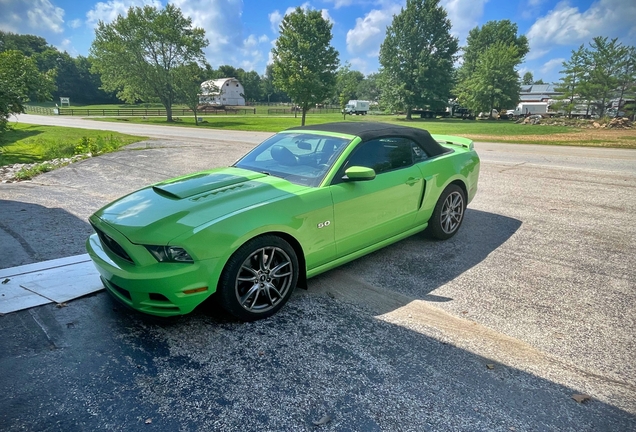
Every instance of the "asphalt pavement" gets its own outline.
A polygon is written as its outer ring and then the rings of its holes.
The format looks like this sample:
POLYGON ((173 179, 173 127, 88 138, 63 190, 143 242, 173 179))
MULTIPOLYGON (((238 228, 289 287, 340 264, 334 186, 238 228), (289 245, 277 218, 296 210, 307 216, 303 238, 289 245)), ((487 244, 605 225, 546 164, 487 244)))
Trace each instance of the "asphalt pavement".
MULTIPOLYGON (((471 204, 460 232, 450 241, 435 242, 420 234, 311 280, 307 291, 298 290, 282 311, 270 319, 250 324, 237 323, 211 301, 188 316, 162 321, 123 309, 103 292, 71 302, 64 307, 49 305, 0 317, 0 386, 0 430, 405 430, 518 430, 636 430, 636 335, 635 284, 636 228, 632 221, 636 208, 636 151, 477 143, 482 163, 479 194, 471 204), (571 397, 578 393, 592 399, 579 404, 571 397)), ((30 182, 0 185, 0 268, 84 253, 84 241, 91 231, 86 218, 103 204, 149 183, 193 171, 229 164, 269 134, 142 126, 144 131, 126 131, 158 139, 132 145, 124 151, 89 159, 40 176, 30 182)), ((24 118, 25 123, 67 118, 24 118)), ((105 129, 121 124, 93 122, 105 129)))

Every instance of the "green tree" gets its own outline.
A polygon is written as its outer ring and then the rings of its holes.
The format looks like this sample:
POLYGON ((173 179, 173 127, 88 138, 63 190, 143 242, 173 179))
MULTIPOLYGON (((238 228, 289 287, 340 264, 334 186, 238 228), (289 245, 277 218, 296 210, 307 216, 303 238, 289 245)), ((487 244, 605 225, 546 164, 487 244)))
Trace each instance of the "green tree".
POLYGON ((412 108, 428 106, 432 107, 445 106, 449 98, 453 84, 451 74, 458 47, 458 40, 450 34, 451 24, 444 9, 439 4, 439 0, 407 0, 406 5, 399 14, 394 16, 380 49, 379 60, 382 67, 382 98, 391 108, 406 110, 406 119, 411 119, 412 108))
POLYGON ((175 77, 176 101, 183 103, 191 109, 193 113, 196 125, 198 126, 198 121, 199 95, 203 93, 210 93, 218 91, 218 88, 207 79, 207 73, 206 68, 201 66, 195 62, 179 66, 175 69, 175 77))
POLYGON ((274 79, 273 64, 267 65, 265 74, 261 78, 261 89, 263 97, 268 103, 273 102, 286 102, 291 101, 289 97, 286 93, 279 89, 274 85, 274 79))
POLYGON ((105 104, 122 103, 116 96, 114 92, 106 92, 101 88, 102 84, 99 74, 92 72, 92 64, 88 57, 79 56, 74 59, 77 75, 77 80, 73 92, 68 95, 71 99, 72 103, 75 99, 79 102, 86 103, 105 104))
MULTIPOLYGON (((467 40, 467 45, 463 49, 463 62, 457 73, 457 93, 459 103, 476 112, 487 110, 491 113, 492 108, 507 108, 517 104, 519 95, 519 77, 516 69, 530 49, 527 38, 523 35, 517 36, 517 25, 508 20, 486 22, 482 27, 476 27, 470 31, 467 40), (496 59, 496 55, 502 55, 502 59, 496 59), (489 71, 497 76, 488 76, 489 71), (505 72, 509 76, 502 76, 505 72)), ((524 81, 532 76, 525 75, 524 81)))
POLYGON ((273 59, 274 85, 290 95, 294 103, 300 106, 302 112, 301 125, 305 124, 306 112, 317 103, 321 103, 330 97, 333 93, 333 88, 336 81, 336 70, 338 66, 338 52, 331 46, 332 34, 332 24, 323 18, 320 11, 314 10, 305 11, 299 7, 285 16, 280 25, 280 35, 272 51, 273 59))
POLYGON ((358 90, 358 85, 364 80, 364 76, 360 71, 351 70, 351 67, 349 63, 345 63, 345 65, 339 68, 336 74, 336 93, 339 105, 343 108, 349 100, 355 99, 359 99, 358 90))
POLYGON ((33 35, 23 35, 0 31, 0 52, 14 50, 22 52, 25 56, 30 57, 35 54, 44 52, 46 50, 50 47, 46 40, 41 37, 33 35))
POLYGON ((261 78, 258 73, 254 71, 250 71, 246 72, 242 69, 239 69, 239 73, 237 78, 243 86, 244 90, 244 98, 248 101, 254 102, 257 101, 261 101, 263 97, 262 94, 261 82, 261 78))
POLYGON ((502 109, 517 104, 520 89, 518 73, 514 70, 518 63, 518 51, 516 46, 511 44, 496 43, 484 51, 477 61, 472 75, 458 86, 458 97, 460 104, 475 112, 481 111, 486 112, 491 116, 494 108, 502 109))
POLYGON ((570 60, 562 62, 563 69, 560 71, 561 77, 554 89, 563 94, 554 98, 559 101, 556 107, 565 111, 570 118, 578 102, 586 98, 585 90, 585 85, 588 81, 587 70, 587 53, 583 44, 577 50, 573 50, 571 54, 570 60))
POLYGON ((629 57, 629 48, 618 42, 617 38, 610 40, 606 37, 602 37, 598 36, 593 39, 587 52, 586 59, 589 72, 589 79, 587 91, 591 99, 595 101, 598 108, 598 112, 600 116, 604 115, 607 102, 614 96, 619 85, 619 78, 626 62, 629 57))
POLYGON ((194 62, 204 62, 203 49, 208 43, 203 29, 192 26, 192 20, 183 16, 181 10, 170 3, 163 10, 148 6, 130 8, 126 17, 119 15, 115 21, 109 24, 99 21, 90 51, 95 71, 100 73, 104 90, 117 92, 118 97, 128 102, 158 99, 166 109, 168 122, 172 122, 172 104, 177 100, 177 90, 175 83, 181 66, 194 62))
MULTIPOLYGON (((633 99, 636 95, 636 48, 632 46, 633 47, 628 47, 628 49, 620 63, 621 63, 618 73, 618 86, 617 88, 619 92, 618 103, 618 108, 616 113, 617 117, 623 104, 623 100, 627 96, 633 99)), ((632 111, 634 111, 634 107, 632 105, 632 111)))
POLYGON ((54 71, 42 74, 38 69, 35 60, 15 50, 0 52, 0 134, 6 130, 8 120, 11 115, 25 112, 25 103, 35 98, 39 100, 50 99, 51 93, 54 89, 54 71))
POLYGON ((229 65, 222 65, 213 72, 213 79, 230 78, 237 78, 238 80, 240 74, 239 70, 243 71, 242 69, 238 69, 233 66, 229 65))
POLYGON ((512 45, 517 48, 518 62, 519 64, 529 51, 529 44, 525 35, 517 35, 518 31, 517 25, 508 20, 501 20, 499 21, 489 21, 481 27, 476 27, 469 31, 467 38, 467 45, 462 48, 463 52, 463 62, 458 72, 458 77, 460 81, 468 79, 477 66, 478 59, 483 52, 491 46, 497 43, 504 45, 512 45))
POLYGON ((534 84, 534 78, 532 73, 530 72, 526 72, 523 76, 522 80, 522 84, 525 85, 530 85, 534 84))
POLYGON ((363 100, 367 100, 376 102, 380 99, 381 91, 379 82, 380 74, 378 73, 373 73, 366 76, 363 80, 359 82, 357 92, 359 98, 363 100))

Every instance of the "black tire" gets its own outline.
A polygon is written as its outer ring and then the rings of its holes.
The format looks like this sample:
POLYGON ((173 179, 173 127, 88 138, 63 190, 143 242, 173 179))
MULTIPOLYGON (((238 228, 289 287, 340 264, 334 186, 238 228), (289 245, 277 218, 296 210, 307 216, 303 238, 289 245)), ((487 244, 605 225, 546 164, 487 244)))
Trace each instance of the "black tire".
POLYGON ((430 235, 436 239, 445 240, 450 238, 456 234, 460 227, 463 221, 466 207, 466 197, 464 191, 458 186, 454 184, 449 184, 441 195, 435 207, 427 229, 430 235))
POLYGON ((289 299, 298 280, 299 272, 298 260, 294 249, 282 238, 272 235, 264 235, 250 240, 240 247, 230 258, 226 264, 220 278, 218 290, 221 304, 228 312, 243 321, 253 321, 270 317, 280 310, 289 299))

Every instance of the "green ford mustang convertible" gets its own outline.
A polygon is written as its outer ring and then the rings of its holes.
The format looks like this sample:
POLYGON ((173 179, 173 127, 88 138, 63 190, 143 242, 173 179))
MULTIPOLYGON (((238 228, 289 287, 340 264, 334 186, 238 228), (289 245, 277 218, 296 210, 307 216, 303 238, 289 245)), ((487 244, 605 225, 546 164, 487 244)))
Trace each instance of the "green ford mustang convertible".
POLYGON ((97 233, 88 238, 87 248, 109 293, 134 309, 158 316, 187 314, 216 291, 223 307, 240 319, 255 320, 271 316, 285 304, 296 286, 305 286, 309 278, 426 229, 436 239, 449 239, 460 229, 467 205, 476 194, 480 163, 471 140, 458 137, 431 135, 423 130, 379 123, 344 122, 292 128, 275 135, 256 147, 231 167, 214 169, 158 183, 121 198, 96 212, 89 220, 97 233))

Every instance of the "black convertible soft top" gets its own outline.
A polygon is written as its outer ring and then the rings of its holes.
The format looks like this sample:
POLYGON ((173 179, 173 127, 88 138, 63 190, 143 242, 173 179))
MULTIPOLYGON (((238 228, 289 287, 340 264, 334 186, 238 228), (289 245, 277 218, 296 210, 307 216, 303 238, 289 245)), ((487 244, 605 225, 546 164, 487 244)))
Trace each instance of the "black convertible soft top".
POLYGON ((384 123, 378 122, 336 122, 307 126, 292 127, 286 130, 313 131, 323 131, 340 133, 358 136, 364 141, 371 139, 386 137, 401 137, 410 139, 420 144, 429 156, 434 156, 445 153, 449 150, 442 146, 436 141, 432 137, 428 131, 421 129, 384 123))

